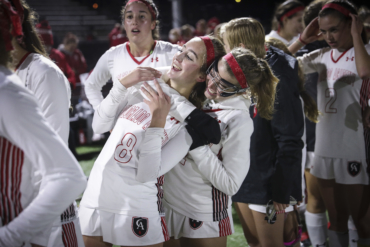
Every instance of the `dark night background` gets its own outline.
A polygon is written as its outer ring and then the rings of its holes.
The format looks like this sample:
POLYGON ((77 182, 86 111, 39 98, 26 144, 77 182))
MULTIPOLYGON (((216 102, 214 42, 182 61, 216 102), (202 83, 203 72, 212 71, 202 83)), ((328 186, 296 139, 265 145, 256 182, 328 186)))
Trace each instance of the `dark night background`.
MULTIPOLYGON (((183 16, 183 24, 189 24, 195 27, 196 21, 203 18, 207 20, 215 16, 222 22, 226 22, 234 18, 241 17, 252 17, 258 19, 263 24, 266 29, 266 33, 270 31, 271 19, 276 5, 284 1, 258 0, 242 0, 238 3, 233 0, 182 0, 183 16)), ((162 31, 161 32, 164 36, 172 27, 172 4, 170 0, 154 0, 158 7, 160 12, 160 18, 162 31)), ((88 3, 97 3, 101 6, 100 11, 105 12, 109 11, 112 18, 116 19, 118 21, 120 20, 119 11, 125 1, 111 0, 82 0, 82 2, 88 3)), ((370 0, 356 0, 351 2, 353 2, 359 7, 362 5, 366 5, 370 8, 370 0)), ((306 0, 301 0, 306 6, 312 1, 306 0)))

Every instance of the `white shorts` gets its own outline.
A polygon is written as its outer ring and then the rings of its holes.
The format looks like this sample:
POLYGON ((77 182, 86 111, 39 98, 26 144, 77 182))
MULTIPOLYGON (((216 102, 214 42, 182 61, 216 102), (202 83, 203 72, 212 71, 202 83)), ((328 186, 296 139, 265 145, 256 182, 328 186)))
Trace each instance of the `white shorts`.
POLYGON ((369 176, 367 173, 367 165, 365 160, 352 160, 336 158, 320 157, 322 156, 315 155, 313 166, 310 171, 313 176, 323 179, 335 179, 336 183, 343 184, 358 184, 369 185, 369 176))
MULTIPOLYGON (((250 204, 248 204, 248 205, 251 210, 265 214, 266 212, 266 205, 250 204)), ((295 209, 294 208, 293 206, 290 206, 285 209, 285 211, 286 213, 291 212, 295 209)))
POLYGON ((82 236, 79 218, 77 217, 76 219, 68 223, 64 223, 60 226, 53 226, 51 230, 51 234, 48 243, 47 247, 85 247, 84 242, 82 236))
POLYGON ((82 232, 82 235, 91 236, 102 236, 104 242, 106 242, 121 246, 142 246, 158 244, 169 240, 165 217, 158 216, 146 218, 146 217, 122 215, 95 209, 80 207, 79 214, 82 232))
POLYGON ((308 151, 306 156, 306 160, 305 167, 307 169, 311 169, 313 168, 313 164, 315 155, 314 152, 310 151, 308 151))
POLYGON ((174 237, 176 240, 182 237, 189 238, 213 238, 226 236, 230 235, 234 233, 233 221, 231 213, 231 209, 228 217, 220 221, 199 221, 190 218, 179 213, 168 207, 166 209, 166 220, 169 232, 169 236, 174 237))

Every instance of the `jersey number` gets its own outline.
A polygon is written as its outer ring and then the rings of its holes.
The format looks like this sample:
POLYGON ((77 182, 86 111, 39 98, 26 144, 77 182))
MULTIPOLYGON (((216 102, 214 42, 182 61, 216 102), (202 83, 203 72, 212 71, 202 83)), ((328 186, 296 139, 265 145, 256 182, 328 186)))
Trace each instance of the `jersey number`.
POLYGON ((116 147, 114 159, 118 162, 123 163, 127 163, 131 160, 132 156, 132 151, 134 147, 136 144, 137 140, 136 136, 130 133, 127 133, 122 139, 120 144, 116 147))
POLYGON ((325 112, 327 113, 337 113, 337 108, 334 108, 333 105, 337 98, 337 94, 335 89, 333 88, 327 88, 325 92, 325 97, 330 99, 329 100, 326 104, 325 108, 325 112))

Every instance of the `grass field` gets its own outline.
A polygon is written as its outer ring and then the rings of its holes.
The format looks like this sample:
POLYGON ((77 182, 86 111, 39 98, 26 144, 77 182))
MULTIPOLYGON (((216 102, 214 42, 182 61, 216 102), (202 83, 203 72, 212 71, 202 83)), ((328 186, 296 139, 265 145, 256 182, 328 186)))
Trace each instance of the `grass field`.
MULTIPOLYGON (((93 153, 94 155, 87 160, 80 160, 79 162, 86 176, 89 176, 93 165, 97 157, 97 153, 101 150, 102 146, 83 146, 77 148, 77 153, 81 156, 93 153)), ((228 247, 244 247, 248 246, 248 245, 244 237, 242 228, 238 217, 234 209, 233 208, 233 213, 234 227, 235 233, 232 235, 228 237, 227 246, 228 247)))

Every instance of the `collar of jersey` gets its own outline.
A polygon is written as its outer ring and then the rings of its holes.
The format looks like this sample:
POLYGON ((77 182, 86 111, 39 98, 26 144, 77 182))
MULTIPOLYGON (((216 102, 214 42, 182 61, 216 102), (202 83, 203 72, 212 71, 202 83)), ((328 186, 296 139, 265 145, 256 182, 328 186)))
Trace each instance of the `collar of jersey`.
POLYGON ((129 54, 133 61, 137 63, 139 65, 145 61, 152 53, 153 55, 153 52, 157 43, 157 41, 154 41, 154 43, 150 53, 140 61, 137 60, 132 54, 130 50, 129 43, 128 41, 126 44, 126 48, 129 54))

